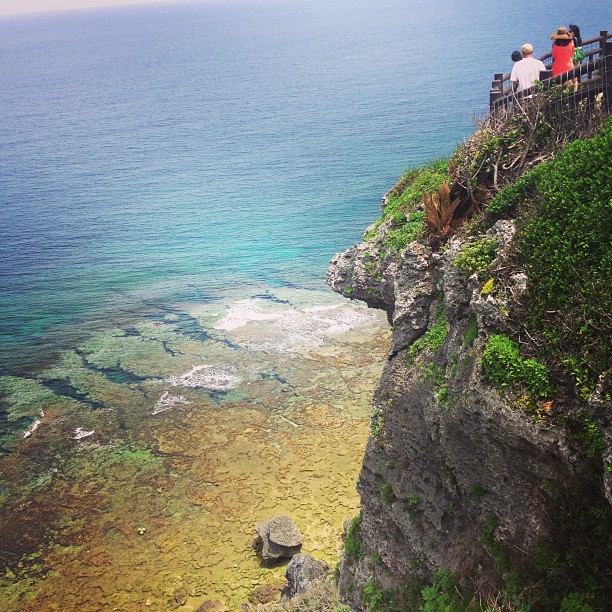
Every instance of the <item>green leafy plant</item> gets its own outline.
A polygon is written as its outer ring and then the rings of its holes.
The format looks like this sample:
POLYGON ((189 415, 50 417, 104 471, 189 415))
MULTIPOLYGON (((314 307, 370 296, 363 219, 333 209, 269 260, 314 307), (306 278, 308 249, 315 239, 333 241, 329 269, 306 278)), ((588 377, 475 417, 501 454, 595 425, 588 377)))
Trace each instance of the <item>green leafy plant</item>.
POLYGON ((441 159, 432 161, 422 167, 410 169, 402 176, 396 185, 387 195, 387 203, 383 212, 383 218, 390 218, 398 212, 408 213, 413 212, 420 203, 423 193, 438 191, 444 182, 449 182, 448 172, 448 160, 441 159))
POLYGON ((423 588, 421 592, 422 604, 420 608, 421 612, 461 612, 467 608, 469 603, 469 598, 464 598, 460 589, 458 579, 456 575, 448 570, 444 570, 436 572, 433 582, 430 586, 423 588))
POLYGON ((476 241, 464 244, 458 254, 453 261, 453 265, 465 273, 469 275, 476 273, 480 275, 484 274, 496 255, 498 247, 497 240, 484 237, 476 241))
POLYGON ((361 529, 362 517, 361 514, 352 519, 347 534, 344 547, 345 556, 354 560, 361 558, 362 552, 360 535, 361 529))
POLYGON ((488 340, 483 353, 481 364, 485 378, 488 382, 499 388, 511 387, 520 383, 525 386, 533 398, 543 398, 548 396, 554 391, 544 366, 532 359, 524 359, 520 356, 518 344, 506 336, 499 334, 492 334, 488 340))
POLYGON ((484 528, 480 541, 491 557, 497 569, 500 573, 507 569, 507 557, 503 546, 496 536, 495 533, 500 524, 499 518, 494 515, 486 515, 484 522, 484 528))
POLYGON ((463 344, 464 347, 468 347, 471 346, 478 335, 478 325, 476 317, 472 315, 467 329, 465 338, 463 344))
POLYGON ((383 504, 386 507, 390 506, 395 500, 395 496, 391 484, 386 483, 381 486, 380 492, 383 504))
POLYGON ((562 600, 560 610, 562 612, 595 612, 589 603, 591 598, 587 595, 576 593, 571 593, 562 600))
POLYGON ((382 564, 382 560, 378 551, 379 550, 373 549, 370 554, 370 567, 374 567, 381 566, 382 564))
POLYGON ((444 310, 441 308, 431 328, 422 336, 418 339, 414 341, 408 349, 407 353, 408 357, 408 365, 412 365, 423 350, 426 348, 433 354, 443 346, 447 336, 449 328, 448 320, 444 310))
POLYGON ((608 119, 597 136, 587 140, 577 140, 569 144, 550 162, 539 166, 534 174, 524 180, 530 180, 527 200, 522 202, 517 222, 514 263, 526 271, 528 278, 527 290, 523 297, 524 308, 521 314, 521 323, 535 339, 541 338, 538 355, 552 365, 564 364, 578 385, 578 394, 584 398, 602 372, 610 368, 609 339, 612 331, 609 314, 612 310, 612 249, 610 243, 610 216, 612 197, 611 165, 612 135, 612 119, 608 119))
POLYGON ((412 242, 420 239, 423 235, 423 226, 425 213, 421 211, 416 211, 408 214, 405 222, 398 228, 390 230, 385 238, 384 242, 385 246, 399 253, 400 253, 412 242))
POLYGON ((372 612, 382 611, 383 598, 383 594, 374 577, 373 577, 363 586, 362 599, 362 603, 365 609, 372 612))
POLYGON ((486 491, 481 485, 477 483, 473 483, 470 487, 469 492, 471 496, 478 498, 482 497, 485 493, 486 491))
POLYGON ((370 431, 374 437, 378 437, 381 435, 384 423, 383 414, 381 408, 374 408, 371 415, 370 424, 370 431))
POLYGON ((595 459, 600 458, 605 450, 606 446, 602 431, 596 423, 586 414, 583 418, 583 427, 584 437, 586 440, 588 447, 588 456, 595 459))

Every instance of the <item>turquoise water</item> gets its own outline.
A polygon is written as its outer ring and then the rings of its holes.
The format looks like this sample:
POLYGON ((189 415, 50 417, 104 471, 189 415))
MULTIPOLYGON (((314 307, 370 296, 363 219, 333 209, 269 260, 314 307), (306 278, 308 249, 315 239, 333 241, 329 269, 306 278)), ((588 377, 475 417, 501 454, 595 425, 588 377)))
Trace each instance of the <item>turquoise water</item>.
POLYGON ((188 609, 196 609, 206 597, 221 597, 236 608, 256 585, 282 579, 283 568, 262 568, 251 547, 254 523, 279 513, 290 513, 307 532, 305 547, 335 564, 343 521, 357 513, 359 500, 354 485, 367 435, 370 399, 385 359, 388 334, 384 315, 334 295, 323 282, 330 257, 361 239, 362 231, 379 216, 380 198, 407 168, 447 154, 474 129, 474 116, 486 112, 491 74, 510 68, 510 52, 529 39, 544 54, 558 25, 578 20, 586 39, 605 26, 604 3, 582 3, 579 17, 567 0, 544 12, 527 3, 396 0, 242 2, 238 0, 74 12, 0 19, 0 542, 0 600, 6 610, 172 609, 189 593, 188 609))
MULTIPOLYGON (((3 322, 0 338, 0 366, 9 373, 31 372, 90 329, 104 329, 108 319, 154 311, 158 305, 189 300, 221 300, 275 286, 321 287, 326 265, 333 253, 358 240, 365 226, 377 217, 380 197, 407 167, 446 154, 473 129, 473 115, 485 112, 490 74, 508 66, 508 53, 526 37, 547 47, 547 32, 572 16, 569 2, 553 16, 501 28, 497 24, 516 21, 528 3, 443 2, 314 2, 210 3, 54 14, 0 20, 0 114, 0 210, 0 306, 3 322)), ((597 2, 588 16, 592 34, 602 21, 604 9, 597 2)))

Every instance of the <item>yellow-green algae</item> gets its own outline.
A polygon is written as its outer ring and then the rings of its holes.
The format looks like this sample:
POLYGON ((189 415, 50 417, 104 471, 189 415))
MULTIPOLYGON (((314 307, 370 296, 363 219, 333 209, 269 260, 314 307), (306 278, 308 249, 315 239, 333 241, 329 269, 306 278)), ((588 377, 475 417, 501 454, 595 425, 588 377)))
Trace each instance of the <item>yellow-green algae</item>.
MULTIPOLYGON (((36 381, 27 385, 45 400, 45 416, 35 433, 21 442, 20 451, 1 458, 3 492, 0 496, 0 531, 4 548, 0 595, 3 609, 12 610, 194 610, 206 599, 222 599, 232 611, 245 602, 252 590, 282 579, 284 566, 263 567, 252 549, 255 524, 278 514, 290 514, 304 536, 304 551, 334 564, 339 557, 342 522, 359 511, 355 484, 368 432, 369 401, 385 357, 388 331, 378 316, 355 329, 327 336, 323 342, 307 342, 298 350, 293 339, 280 342, 281 352, 256 349, 283 332, 258 321, 230 331, 217 331, 204 342, 177 332, 178 322, 171 316, 160 322, 144 321, 129 333, 120 329, 98 334, 75 351, 68 351, 36 381), (184 374, 199 364, 211 364, 236 375, 239 385, 216 393, 197 387, 181 386, 184 374), (71 400, 47 391, 45 384, 59 380, 76 394, 71 400), (153 416, 154 408, 164 393, 183 399, 153 416), (113 382, 118 367, 128 383, 113 382), (76 427, 92 435, 74 440, 76 427)), ((199 311, 190 316, 208 322, 209 312, 199 311)))

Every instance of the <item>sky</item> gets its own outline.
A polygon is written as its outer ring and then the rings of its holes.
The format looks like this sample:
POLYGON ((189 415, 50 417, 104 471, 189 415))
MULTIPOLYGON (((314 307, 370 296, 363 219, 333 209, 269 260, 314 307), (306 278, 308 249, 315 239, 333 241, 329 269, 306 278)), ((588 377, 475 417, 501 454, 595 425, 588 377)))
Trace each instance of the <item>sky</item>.
POLYGON ((165 2, 175 2, 181 0, 0 0, 0 16, 44 12, 114 6, 142 4, 149 4, 165 2))

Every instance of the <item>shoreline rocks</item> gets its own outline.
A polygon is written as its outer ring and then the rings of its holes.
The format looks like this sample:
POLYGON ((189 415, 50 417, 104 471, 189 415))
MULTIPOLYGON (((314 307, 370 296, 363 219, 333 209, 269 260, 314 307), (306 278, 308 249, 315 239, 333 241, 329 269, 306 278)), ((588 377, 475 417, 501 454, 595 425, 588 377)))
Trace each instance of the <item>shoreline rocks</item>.
POLYGON ((283 515, 259 523, 255 528, 258 535, 253 545, 260 555, 263 561, 269 562, 284 558, 290 558, 300 553, 303 542, 303 537, 289 516, 283 515))

